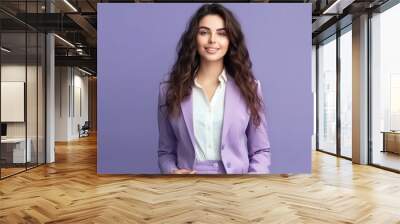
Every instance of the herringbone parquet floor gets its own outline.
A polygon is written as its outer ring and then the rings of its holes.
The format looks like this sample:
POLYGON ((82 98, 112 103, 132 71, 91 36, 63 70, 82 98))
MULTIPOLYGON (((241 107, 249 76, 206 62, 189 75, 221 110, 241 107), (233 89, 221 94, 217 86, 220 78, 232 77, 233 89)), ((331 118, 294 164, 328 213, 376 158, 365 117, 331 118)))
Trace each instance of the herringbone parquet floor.
POLYGON ((0 181, 0 223, 153 223, 303 223, 366 223, 377 224, 400 223, 400 175, 372 167, 355 165, 348 161, 318 152, 313 152, 313 174, 294 175, 287 177, 277 175, 253 177, 248 176, 215 177, 193 176, 180 177, 119 175, 115 176, 97 176, 96 171, 96 137, 91 137, 66 144, 56 144, 56 163, 40 167, 4 180, 0 181))

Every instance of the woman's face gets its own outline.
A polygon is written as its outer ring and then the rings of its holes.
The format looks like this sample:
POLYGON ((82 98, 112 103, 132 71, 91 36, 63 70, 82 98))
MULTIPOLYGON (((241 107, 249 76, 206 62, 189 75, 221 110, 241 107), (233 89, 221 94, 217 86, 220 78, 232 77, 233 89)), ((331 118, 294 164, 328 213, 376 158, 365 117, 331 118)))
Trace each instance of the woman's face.
POLYGON ((197 50, 202 60, 211 61, 217 61, 222 60, 228 49, 229 45, 229 41, 225 27, 223 19, 218 15, 207 15, 202 18, 199 23, 199 27, 196 39, 197 43, 197 50))

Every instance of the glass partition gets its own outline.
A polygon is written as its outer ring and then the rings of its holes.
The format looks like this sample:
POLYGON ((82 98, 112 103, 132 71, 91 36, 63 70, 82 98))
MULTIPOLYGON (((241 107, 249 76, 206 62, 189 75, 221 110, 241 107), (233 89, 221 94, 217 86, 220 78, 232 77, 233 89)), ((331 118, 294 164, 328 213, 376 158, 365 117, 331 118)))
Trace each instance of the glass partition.
POLYGON ((45 46, 45 34, 28 24, 23 22, 17 18, 23 17, 27 13, 41 13, 45 12, 44 5, 45 1, 0 1, 0 7, 11 13, 5 13, 5 11, 0 11, 0 45, 1 49, 0 64, 0 79, 1 83, 0 88, 1 95, 0 102, 1 133, 2 133, 0 148, 0 177, 1 179, 39 165, 45 163, 45 68, 45 61, 46 57, 45 46))
POLYGON ((44 164, 46 159, 45 150, 45 112, 46 110, 45 105, 45 101, 46 97, 45 96, 46 92, 45 90, 46 86, 45 81, 46 81, 45 74, 46 56, 45 47, 46 43, 45 34, 41 33, 38 33, 38 58, 37 73, 38 71, 37 78, 37 99, 38 103, 37 108, 37 126, 38 130, 37 137, 37 149, 38 147, 37 154, 38 152, 37 160, 38 164, 44 164))
POLYGON ((335 35, 319 45, 318 50, 318 98, 318 149, 324 151, 336 154, 336 37, 335 35))
POLYGON ((27 35, 27 72, 27 97, 26 101, 27 105, 26 109, 27 111, 27 139, 28 149, 31 153, 30 154, 30 160, 27 164, 28 168, 32 167, 37 165, 37 159, 38 155, 37 151, 38 147, 37 140, 38 124, 37 126, 38 118, 37 120, 38 114, 38 106, 37 108, 38 102, 37 103, 38 93, 37 83, 38 75, 38 65, 37 67, 38 59, 38 51, 37 47, 38 43, 38 36, 36 32, 28 32, 27 35))
POLYGON ((0 111, 2 131, 1 144, 1 175, 4 177, 20 172, 26 169, 26 162, 30 162, 31 152, 26 146, 26 90, 26 76, 27 72, 26 59, 26 32, 6 33, 1 33, 1 45, 2 49, 1 56, 1 104, 0 111))

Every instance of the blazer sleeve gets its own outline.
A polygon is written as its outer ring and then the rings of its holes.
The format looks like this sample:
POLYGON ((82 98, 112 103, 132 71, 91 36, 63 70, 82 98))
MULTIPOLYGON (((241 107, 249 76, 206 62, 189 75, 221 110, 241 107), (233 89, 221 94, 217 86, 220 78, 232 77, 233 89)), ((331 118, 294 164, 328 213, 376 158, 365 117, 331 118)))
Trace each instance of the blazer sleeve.
POLYGON ((177 169, 176 160, 177 155, 176 151, 177 141, 168 117, 167 108, 165 103, 166 101, 166 85, 160 84, 159 94, 158 101, 158 117, 159 139, 158 158, 158 162, 161 173, 165 174, 172 173, 173 169, 177 169))
MULTIPOLYGON (((249 165, 248 174, 266 174, 270 172, 269 167, 271 163, 270 143, 267 131, 267 125, 265 111, 264 103, 262 102, 262 107, 259 113, 261 117, 261 123, 257 128, 252 121, 251 119, 246 130, 248 151, 249 151, 249 165)), ((261 87, 261 83, 257 79, 257 92, 262 101, 263 100, 261 87)))

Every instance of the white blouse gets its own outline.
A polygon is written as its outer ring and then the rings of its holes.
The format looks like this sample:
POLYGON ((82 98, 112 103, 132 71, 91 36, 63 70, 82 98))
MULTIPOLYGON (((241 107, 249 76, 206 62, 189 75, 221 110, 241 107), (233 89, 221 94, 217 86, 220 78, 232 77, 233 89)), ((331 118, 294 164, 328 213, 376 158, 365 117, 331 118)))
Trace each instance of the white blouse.
POLYGON ((205 93, 201 85, 197 81, 196 77, 194 81, 195 84, 193 90, 193 126, 194 130, 196 161, 213 160, 221 160, 220 149, 220 144, 223 124, 224 106, 226 83, 227 80, 225 68, 218 77, 219 84, 214 94, 209 102, 205 93))

